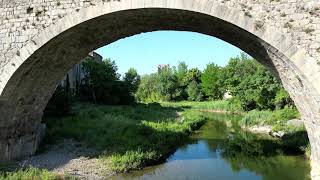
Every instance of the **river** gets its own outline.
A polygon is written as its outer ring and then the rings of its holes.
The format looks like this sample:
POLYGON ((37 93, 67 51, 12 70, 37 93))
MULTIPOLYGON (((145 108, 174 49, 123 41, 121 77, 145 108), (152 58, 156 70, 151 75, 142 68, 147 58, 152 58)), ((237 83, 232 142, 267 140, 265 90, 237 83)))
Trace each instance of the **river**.
POLYGON ((119 174, 110 178, 114 180, 139 179, 166 180, 193 180, 197 179, 202 180, 309 180, 310 165, 304 156, 295 154, 289 154, 284 152, 276 146, 275 140, 270 137, 261 135, 257 135, 244 131, 238 126, 237 121, 242 117, 233 115, 219 114, 206 114, 209 118, 208 122, 198 131, 191 136, 190 140, 183 146, 179 148, 162 164, 145 168, 145 169, 124 174, 119 174))

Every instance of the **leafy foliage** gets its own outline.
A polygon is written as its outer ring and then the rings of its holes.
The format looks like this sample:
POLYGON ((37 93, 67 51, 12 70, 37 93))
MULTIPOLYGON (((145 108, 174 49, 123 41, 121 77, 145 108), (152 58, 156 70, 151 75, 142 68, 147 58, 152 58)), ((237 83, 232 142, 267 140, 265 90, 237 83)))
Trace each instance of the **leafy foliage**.
POLYGON ((226 78, 225 82, 226 88, 230 90, 234 98, 237 99, 241 106, 244 110, 249 111, 254 109, 265 110, 269 109, 271 110, 275 109, 276 105, 274 104, 274 100, 278 91, 284 91, 281 85, 273 75, 261 65, 254 61, 254 60, 243 54, 241 56, 236 58, 232 58, 229 63, 225 68, 226 78))
POLYGON ((226 92, 230 92, 233 98, 230 99, 230 103, 235 104, 236 107, 245 111, 250 111, 255 109, 260 110, 269 110, 282 109, 286 106, 294 107, 293 101, 277 79, 266 69, 252 58, 245 54, 241 54, 239 57, 231 58, 227 65, 224 67, 220 67, 213 63, 209 63, 203 72, 196 68, 188 69, 188 66, 183 62, 178 63, 177 70, 175 68, 168 65, 158 67, 158 72, 150 75, 144 76, 135 98, 142 102, 173 101, 189 100, 190 101, 215 100, 221 100, 226 92))
POLYGON ((130 68, 126 74, 125 72, 125 75, 123 79, 123 80, 128 87, 129 88, 129 92, 133 94, 136 92, 140 83, 140 75, 138 75, 137 70, 133 68, 130 68))
POLYGON ((216 65, 212 63, 210 64, 208 64, 201 77, 201 83, 202 89, 204 93, 209 99, 214 100, 220 99, 222 98, 225 91, 224 92, 224 87, 223 83, 224 79, 222 78, 223 74, 223 69, 216 65))
POLYGON ((294 104, 287 91, 285 91, 282 87, 277 93, 275 99, 274 98, 274 103, 277 109, 281 109, 285 107, 287 105, 291 107, 295 106, 294 105, 294 104))
POLYGON ((83 87, 81 88, 87 89, 87 94, 84 95, 91 98, 89 99, 91 100, 98 103, 108 102, 113 103, 114 100, 111 92, 115 81, 119 80, 119 76, 116 72, 117 70, 117 66, 116 66, 114 61, 107 59, 108 60, 104 60, 101 64, 97 62, 88 60, 83 63, 83 67, 86 73, 85 80, 85 86, 87 87, 83 87))
POLYGON ((192 81, 188 86, 187 88, 188 100, 195 101, 201 101, 203 99, 203 95, 201 91, 201 89, 199 85, 196 81, 192 81))
POLYGON ((158 67, 157 78, 156 88, 158 91, 158 92, 162 98, 162 100, 167 101, 173 100, 177 95, 178 97, 178 80, 177 76, 175 76, 173 69, 168 65, 164 65, 166 66, 158 67))
POLYGON ((135 101, 133 95, 134 94, 140 81, 140 77, 135 69, 129 69, 125 76, 123 81, 120 81, 120 76, 117 72, 117 67, 114 61, 109 60, 111 59, 107 59, 100 63, 88 60, 84 62, 83 67, 86 73, 84 85, 80 89, 82 98, 96 103, 105 104, 129 104, 135 101))
POLYGON ((194 81, 195 82, 199 84, 201 83, 201 79, 202 73, 198 68, 193 68, 189 70, 188 70, 184 78, 183 77, 183 82, 185 86, 190 84, 190 83, 194 81))
POLYGON ((147 103, 153 102, 157 102, 162 100, 161 96, 158 91, 156 86, 157 78, 157 74, 151 74, 149 75, 145 75, 141 77, 141 81, 137 91, 135 95, 137 100, 137 101, 142 102, 149 102, 147 103))

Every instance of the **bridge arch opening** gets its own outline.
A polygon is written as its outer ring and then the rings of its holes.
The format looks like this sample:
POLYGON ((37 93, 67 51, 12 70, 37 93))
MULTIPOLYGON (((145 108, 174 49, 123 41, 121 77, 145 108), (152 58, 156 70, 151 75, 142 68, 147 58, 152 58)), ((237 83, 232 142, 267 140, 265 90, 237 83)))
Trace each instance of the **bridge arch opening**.
POLYGON ((245 15, 225 7, 210 5, 209 11, 206 7, 193 9, 181 7, 170 8, 158 7, 139 8, 139 2, 136 8, 125 8, 125 2, 112 2, 118 3, 119 9, 113 10, 111 5, 107 8, 96 7, 80 10, 79 16, 66 16, 36 37, 18 52, 13 60, 5 66, 7 76, 1 77, 0 98, 0 125, 1 129, 0 136, 0 161, 6 161, 33 154, 37 148, 38 142, 37 135, 44 109, 55 89, 56 85, 70 68, 90 52, 96 49, 126 37, 141 33, 162 30, 171 30, 196 32, 219 38, 241 49, 256 59, 279 78, 298 108, 307 128, 312 149, 312 173, 314 177, 320 177, 320 132, 317 128, 320 122, 318 109, 319 105, 315 98, 318 93, 312 84, 292 61, 290 56, 295 54, 296 50, 285 37, 270 30, 259 22, 253 21, 245 15))

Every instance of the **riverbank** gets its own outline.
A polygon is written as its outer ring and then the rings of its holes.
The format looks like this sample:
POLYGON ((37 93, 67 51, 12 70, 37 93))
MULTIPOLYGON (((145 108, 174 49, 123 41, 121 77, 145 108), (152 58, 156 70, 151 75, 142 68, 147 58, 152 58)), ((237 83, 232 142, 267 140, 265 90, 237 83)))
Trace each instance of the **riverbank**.
POLYGON ((304 126, 304 123, 299 119, 300 117, 299 112, 294 108, 285 107, 285 108, 273 111, 267 111, 269 110, 261 111, 254 110, 245 114, 245 116, 241 119, 240 124, 242 128, 248 131, 255 133, 266 134, 278 139, 283 147, 295 153, 304 153, 307 158, 311 157, 310 156, 310 147, 307 132, 304 126))
POLYGON ((42 169, 49 169, 53 173, 57 174, 61 177, 72 175, 79 178, 92 178, 97 179, 109 176, 115 173, 127 172, 141 169, 145 167, 163 162, 171 154, 188 139, 189 135, 200 127, 206 122, 207 118, 204 114, 213 112, 239 114, 243 117, 239 119, 239 124, 249 130, 255 129, 258 133, 263 126, 268 126, 267 130, 263 133, 270 134, 270 129, 283 129, 290 130, 289 136, 286 135, 281 138, 283 147, 290 149, 296 149, 300 151, 308 151, 307 141, 307 137, 304 129, 287 128, 285 125, 290 114, 292 114, 291 110, 283 110, 279 112, 263 111, 244 112, 238 110, 226 101, 216 101, 214 102, 188 102, 141 104, 137 104, 129 106, 107 106, 88 104, 78 104, 74 106, 71 114, 64 117, 44 117, 44 122, 47 126, 46 135, 45 139, 37 155, 27 159, 22 167, 26 167, 30 166, 42 169), (66 152, 64 148, 70 146, 66 144, 74 144, 74 149, 66 152), (281 121, 271 120, 270 117, 278 118, 281 117, 281 121), (56 148, 60 143, 62 150, 56 148), (301 142, 301 137, 305 137, 301 142), (87 151, 91 153, 82 153, 87 151), (276 127, 280 124, 280 128, 276 127))
MULTIPOLYGON (((200 127, 206 122, 206 118, 199 112, 176 107, 165 107, 156 103, 151 104, 137 104, 129 106, 107 106, 88 104, 79 104, 73 107, 72 115, 62 117, 44 117, 44 122, 47 126, 46 135, 43 144, 40 148, 37 156, 34 156, 24 161, 24 167, 31 166, 50 170, 54 173, 74 175, 79 178, 87 178, 89 174, 93 174, 89 178, 105 177, 115 173, 126 172, 143 168, 150 165, 157 164, 163 161, 181 145, 188 139, 189 134, 200 127), (71 153, 64 150, 56 154, 60 150, 52 147, 61 144, 69 146, 62 142, 70 139, 75 142, 75 146, 83 146, 74 148, 71 153), (75 154, 72 152, 80 150, 87 150, 83 147, 90 147, 95 153, 91 154, 81 153, 75 154), (94 162, 92 166, 84 165, 94 162), (79 163, 76 165, 72 162, 79 163)), ((11 174, 1 176, 8 178, 11 174)), ((52 179, 53 176, 48 179, 52 179)))
POLYGON ((196 102, 183 101, 179 102, 161 103, 165 106, 170 106, 191 109, 202 112, 216 113, 220 113, 237 114, 242 116, 239 121, 239 124, 244 130, 260 134, 266 134, 278 139, 285 148, 296 153, 304 153, 308 158, 310 155, 310 147, 308 138, 306 130, 303 123, 300 119, 300 115, 297 109, 293 107, 285 107, 282 109, 277 109, 273 111, 267 110, 254 110, 247 112, 243 111, 236 105, 224 100, 218 101, 196 102))
POLYGON ((110 180, 129 179, 143 180, 164 179, 199 179, 208 180, 215 179, 224 180, 247 179, 264 179, 281 180, 285 179, 296 180, 309 180, 309 175, 310 167, 307 160, 302 156, 298 154, 288 154, 282 147, 275 138, 260 134, 255 134, 242 130, 239 126, 239 122, 242 117, 238 115, 218 113, 210 113, 202 112, 204 116, 208 117, 208 121, 198 130, 191 135, 191 140, 179 148, 164 162, 158 165, 149 167, 144 169, 123 174, 117 174, 111 177, 110 180))
POLYGON ((55 174, 61 177, 66 175, 70 178, 76 179, 76 177, 80 179, 93 179, 98 180, 103 179, 109 175, 114 174, 104 166, 100 164, 98 156, 98 152, 93 148, 91 148, 84 144, 85 143, 78 142, 72 139, 66 139, 56 144, 49 147, 46 151, 42 152, 23 160, 18 163, 20 168, 27 167, 34 167, 40 169, 46 169, 55 174))

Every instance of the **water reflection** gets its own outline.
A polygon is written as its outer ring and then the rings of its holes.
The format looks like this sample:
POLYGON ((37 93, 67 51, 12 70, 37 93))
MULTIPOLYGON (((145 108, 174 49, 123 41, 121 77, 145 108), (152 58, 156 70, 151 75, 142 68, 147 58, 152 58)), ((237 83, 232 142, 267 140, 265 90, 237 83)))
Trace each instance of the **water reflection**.
POLYGON ((199 179, 203 180, 207 179, 214 180, 268 180, 308 180, 310 168, 307 161, 302 156, 292 155, 286 155, 285 156, 280 143, 266 136, 258 136, 241 130, 237 123, 239 116, 234 116, 218 114, 210 115, 206 114, 213 120, 208 121, 197 133, 193 135, 190 141, 184 146, 180 148, 163 164, 146 168, 140 171, 135 171, 131 173, 111 177, 111 179, 169 179, 188 180, 199 179))

